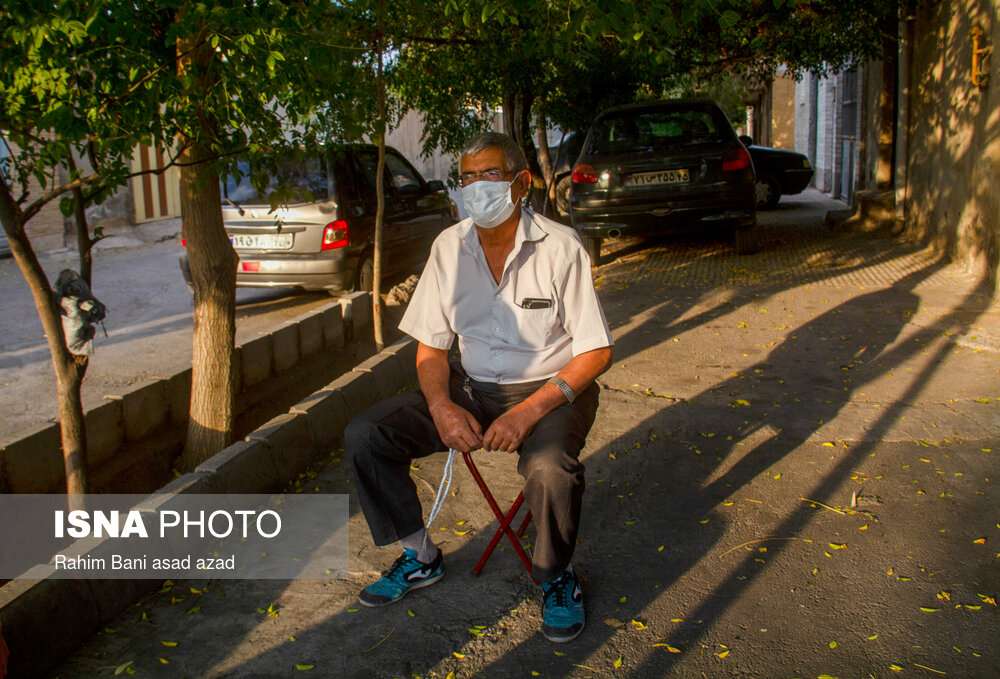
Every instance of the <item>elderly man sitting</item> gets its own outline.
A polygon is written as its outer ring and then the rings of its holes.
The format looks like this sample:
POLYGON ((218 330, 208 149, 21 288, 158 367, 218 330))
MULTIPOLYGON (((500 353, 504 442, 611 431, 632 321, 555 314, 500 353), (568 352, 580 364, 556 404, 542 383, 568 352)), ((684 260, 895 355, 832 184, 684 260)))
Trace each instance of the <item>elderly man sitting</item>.
POLYGON ((440 234, 399 328, 418 341, 416 364, 421 393, 401 394, 380 403, 354 419, 345 436, 363 511, 376 545, 402 543, 403 553, 380 579, 360 592, 360 602, 368 607, 394 603, 412 590, 433 584, 444 576, 442 553, 429 539, 409 467, 413 459, 446 449, 518 452, 518 471, 525 479, 524 494, 537 528, 531 571, 543 588, 543 634, 554 642, 567 642, 581 633, 585 622, 582 595, 571 561, 577 539, 585 472, 578 458, 598 407, 598 389, 593 380, 611 365, 611 336, 592 281, 590 261, 575 231, 520 206, 532 183, 521 148, 507 135, 487 132, 470 139, 460 158, 460 182, 468 217, 440 234), (457 336, 462 366, 450 366, 447 356, 457 336))

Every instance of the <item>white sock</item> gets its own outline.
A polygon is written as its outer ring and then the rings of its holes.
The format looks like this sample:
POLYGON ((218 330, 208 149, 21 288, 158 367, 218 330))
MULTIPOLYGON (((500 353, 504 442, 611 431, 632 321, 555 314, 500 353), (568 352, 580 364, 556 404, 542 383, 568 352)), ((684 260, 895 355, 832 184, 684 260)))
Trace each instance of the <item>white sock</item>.
POLYGON ((399 541, 404 548, 414 550, 417 554, 417 558, 421 563, 428 564, 432 562, 437 556, 439 550, 429 539, 426 526, 399 541))

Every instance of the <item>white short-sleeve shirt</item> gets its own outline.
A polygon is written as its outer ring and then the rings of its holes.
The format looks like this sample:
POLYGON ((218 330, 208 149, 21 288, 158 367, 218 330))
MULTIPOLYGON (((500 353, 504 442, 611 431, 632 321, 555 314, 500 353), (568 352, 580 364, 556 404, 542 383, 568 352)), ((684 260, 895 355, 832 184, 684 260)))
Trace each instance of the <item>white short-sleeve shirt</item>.
POLYGON ((575 355, 614 344, 593 284, 589 258, 574 230, 523 208, 513 249, 507 259, 499 285, 493 279, 472 220, 466 219, 443 231, 435 240, 426 266, 399 327, 404 332, 427 346, 447 351, 458 336, 463 368, 473 380, 496 383, 519 383, 549 378, 559 372, 575 355))

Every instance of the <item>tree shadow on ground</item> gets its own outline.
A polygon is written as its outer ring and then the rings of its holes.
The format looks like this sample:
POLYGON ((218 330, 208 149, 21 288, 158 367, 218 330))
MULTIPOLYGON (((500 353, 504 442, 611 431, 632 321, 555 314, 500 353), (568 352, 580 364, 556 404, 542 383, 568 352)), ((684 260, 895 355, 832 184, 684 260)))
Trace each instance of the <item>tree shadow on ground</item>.
MULTIPOLYGON (((600 417, 587 458, 588 474, 584 528, 577 560, 586 585, 590 625, 581 638, 566 648, 577 659, 599 654, 614 633, 595 612, 624 610, 639 616, 718 544, 729 526, 715 508, 816 433, 819 424, 835 418, 861 386, 920 351, 919 343, 897 344, 900 333, 920 301, 913 288, 939 268, 934 264, 891 286, 851 299, 788 333, 788 338, 750 368, 684 400, 636 399, 634 395, 605 388, 602 398, 607 405, 619 401, 633 417, 615 422, 600 417), (616 603, 628 586, 628 607, 616 603), (656 584, 639 589, 627 583, 656 584), (868 312, 879 310, 874 324, 868 312)), ((322 658, 324 675, 349 677, 404 676, 461 669, 453 653, 489 652, 489 643, 505 644, 511 649, 477 673, 488 676, 524 673, 527 657, 535 670, 560 677, 577 671, 551 653, 553 647, 538 634, 537 591, 509 552, 494 557, 481 580, 468 575, 496 525, 489 516, 472 539, 464 538, 456 549, 445 545, 450 571, 445 583, 387 609, 354 611, 356 593, 374 574, 360 573, 345 582, 240 584, 264 601, 288 597, 311 600, 307 607, 330 610, 317 625, 295 633, 299 641, 273 644, 250 658, 232 659, 232 651, 261 632, 259 618, 232 624, 226 643, 202 658, 198 676, 264 677, 307 658, 322 658), (470 640, 470 624, 486 630, 470 640), (400 658, 394 642, 401 642, 409 656, 400 658)), ((736 290, 728 300, 682 320, 692 306, 676 296, 656 306, 640 299, 649 315, 619 336, 620 360, 641 354, 644 350, 741 307, 755 296, 752 290, 736 290)), ((747 587, 757 563, 750 558, 730 572, 724 586, 709 595, 668 640, 675 646, 691 646, 747 587)), ((662 653, 646 657, 633 676, 658 676, 672 671, 674 658, 662 653)), ((814 497, 822 501, 830 486, 841 482, 852 466, 847 459, 818 483, 814 497)), ((454 525, 469 514, 467 504, 447 502, 441 523, 454 525)), ((457 495, 481 506, 484 502, 469 479, 458 479, 457 495)), ((959 322, 953 313, 918 333, 933 338, 959 322)), ((343 492, 351 486, 345 469, 336 470, 325 492, 343 492)), ((808 517, 793 512, 782 531, 793 535, 808 517)), ((494 489, 499 499, 517 494, 516 478, 494 489)), ((361 521, 354 521, 353 544, 370 542, 361 521)), ((903 400, 877 421, 884 430, 902 407, 903 400)), ((433 479, 439 462, 426 465, 433 479)), ((929 379, 929 373, 913 385, 911 392, 929 379)), ((883 261, 893 255, 884 252, 873 259, 883 261)), ((876 441, 878 427, 864 440, 876 441)))

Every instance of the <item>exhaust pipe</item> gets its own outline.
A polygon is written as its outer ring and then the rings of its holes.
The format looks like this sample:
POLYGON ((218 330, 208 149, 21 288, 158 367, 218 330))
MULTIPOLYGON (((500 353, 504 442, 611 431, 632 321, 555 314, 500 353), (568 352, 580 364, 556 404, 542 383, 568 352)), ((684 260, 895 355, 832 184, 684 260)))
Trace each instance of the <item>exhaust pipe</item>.
POLYGON ((621 236, 621 232, 620 229, 615 228, 610 230, 609 230, 607 235, 611 238, 617 238, 621 236))

